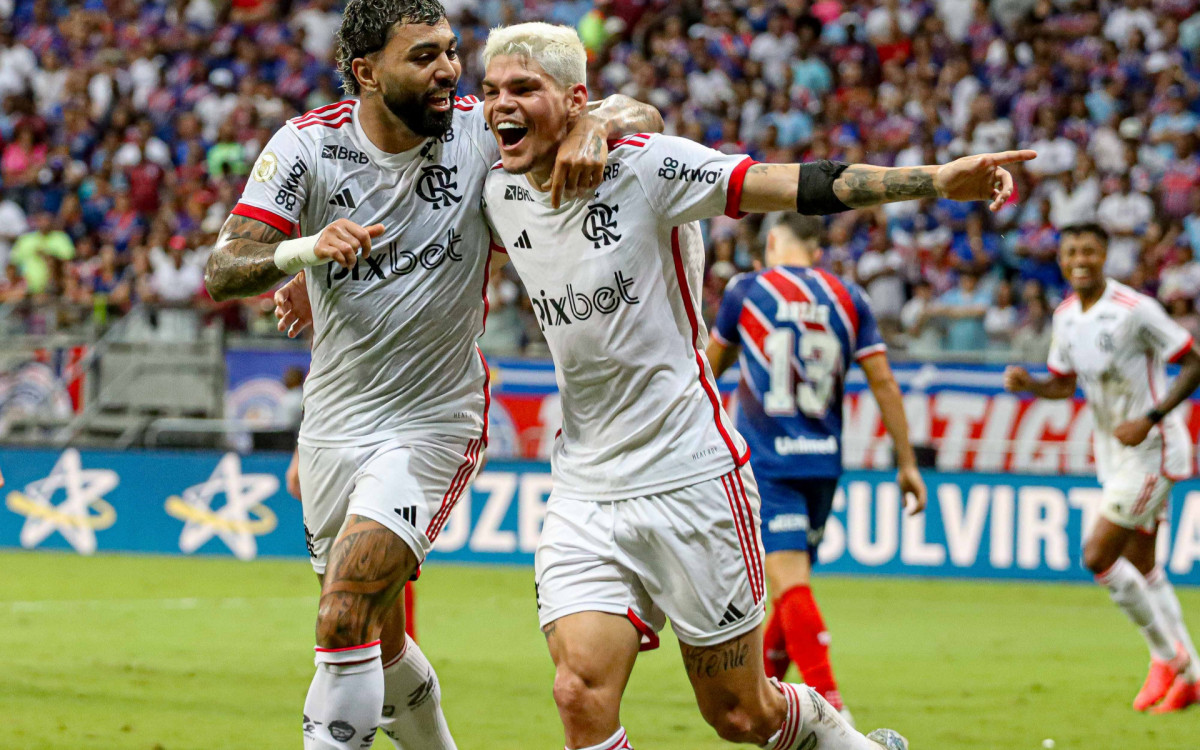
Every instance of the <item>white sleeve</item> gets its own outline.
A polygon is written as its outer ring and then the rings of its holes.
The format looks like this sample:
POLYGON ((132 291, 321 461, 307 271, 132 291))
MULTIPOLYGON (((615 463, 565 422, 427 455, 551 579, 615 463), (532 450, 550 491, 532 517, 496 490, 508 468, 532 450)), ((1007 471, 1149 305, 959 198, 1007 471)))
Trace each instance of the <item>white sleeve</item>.
POLYGON ((1189 332, 1169 317, 1163 308, 1156 301, 1146 298, 1139 300, 1134 310, 1138 326, 1138 332, 1143 341, 1166 361, 1174 362, 1192 346, 1193 340, 1189 332))
POLYGON ((482 102, 474 95, 464 97, 455 97, 454 107, 464 114, 457 120, 462 124, 465 136, 469 138, 476 147, 488 168, 500 160, 499 146, 495 137, 484 119, 484 108, 482 102))
POLYGON ((298 232, 301 213, 309 191, 312 165, 306 142, 290 125, 285 125, 272 136, 254 164, 240 200, 231 213, 263 222, 290 236, 298 232))
POLYGON ((1047 369, 1054 375, 1060 377, 1072 375, 1075 371, 1068 352, 1061 344, 1062 338, 1061 328, 1056 319, 1052 324, 1052 337, 1047 360, 1047 369))
POLYGON ((746 155, 728 155, 683 138, 654 134, 649 136, 633 136, 613 142, 609 147, 628 149, 622 160, 632 169, 644 191, 652 208, 670 224, 678 225, 723 214, 737 219, 745 215, 739 208, 743 181, 747 170, 756 162, 746 155))

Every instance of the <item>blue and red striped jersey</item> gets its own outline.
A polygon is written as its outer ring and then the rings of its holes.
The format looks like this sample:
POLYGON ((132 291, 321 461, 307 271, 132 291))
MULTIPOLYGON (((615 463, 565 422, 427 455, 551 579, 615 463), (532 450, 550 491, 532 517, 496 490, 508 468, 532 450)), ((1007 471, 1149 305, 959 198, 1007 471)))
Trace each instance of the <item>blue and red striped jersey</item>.
POLYGON ((727 288, 711 334, 720 344, 741 346, 737 427, 750 447, 753 470, 760 476, 784 478, 836 477, 841 475, 842 406, 846 373, 852 363, 886 350, 864 292, 857 285, 845 282, 825 270, 804 267, 778 266, 733 278, 727 288))

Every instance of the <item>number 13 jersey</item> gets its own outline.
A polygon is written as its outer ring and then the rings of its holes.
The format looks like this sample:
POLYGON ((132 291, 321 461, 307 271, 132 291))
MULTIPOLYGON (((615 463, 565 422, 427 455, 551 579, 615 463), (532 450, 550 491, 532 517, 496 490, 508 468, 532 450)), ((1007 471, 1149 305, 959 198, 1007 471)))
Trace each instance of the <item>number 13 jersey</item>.
POLYGON ((730 156, 683 139, 657 135, 634 135, 611 144, 603 181, 593 196, 564 202, 557 210, 550 206, 549 194, 533 190, 527 178, 494 166, 484 186, 485 214, 526 287, 555 363, 564 421, 552 454, 555 496, 578 500, 618 500, 664 492, 728 473, 747 461, 746 445, 721 407, 715 381, 703 352, 707 336, 700 308, 705 247, 696 221, 725 213, 737 216, 743 178, 753 160, 744 156, 730 156))
POLYGON ((713 328, 714 339, 726 345, 741 345, 737 425, 751 447, 756 475, 770 478, 837 478, 842 472, 841 457, 845 377, 851 363, 886 350, 863 290, 821 269, 777 266, 734 278, 728 286, 713 328))

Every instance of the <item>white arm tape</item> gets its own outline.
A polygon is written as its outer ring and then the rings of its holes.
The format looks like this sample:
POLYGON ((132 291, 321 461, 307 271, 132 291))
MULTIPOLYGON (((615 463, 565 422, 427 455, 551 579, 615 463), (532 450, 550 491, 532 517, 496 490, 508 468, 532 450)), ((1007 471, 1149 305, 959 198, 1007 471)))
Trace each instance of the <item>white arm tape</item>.
POLYGON ((320 235, 320 234, 283 241, 277 245, 274 255, 274 262, 279 269, 290 275, 294 275, 305 268, 321 264, 328 260, 318 259, 315 253, 315 245, 320 235))

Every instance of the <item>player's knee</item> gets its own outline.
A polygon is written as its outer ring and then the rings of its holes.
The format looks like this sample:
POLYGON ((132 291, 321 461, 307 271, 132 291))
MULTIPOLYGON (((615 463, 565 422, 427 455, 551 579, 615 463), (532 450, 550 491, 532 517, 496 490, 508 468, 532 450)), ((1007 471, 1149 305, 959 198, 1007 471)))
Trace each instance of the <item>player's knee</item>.
POLYGON ((584 716, 588 714, 593 704, 597 702, 596 690, 583 677, 570 670, 560 669, 556 673, 553 688, 553 694, 556 705, 562 713, 577 716, 584 716))
POLYGON ((362 645, 377 637, 378 633, 372 634, 369 627, 368 607, 345 601, 345 596, 335 599, 331 597, 323 597, 319 607, 316 628, 316 642, 320 648, 345 648, 362 645))
POLYGON ((1116 558, 1107 550, 1102 545, 1092 544, 1087 544, 1083 552, 1083 564, 1089 571, 1096 575, 1100 575, 1109 569, 1116 562, 1116 558))

